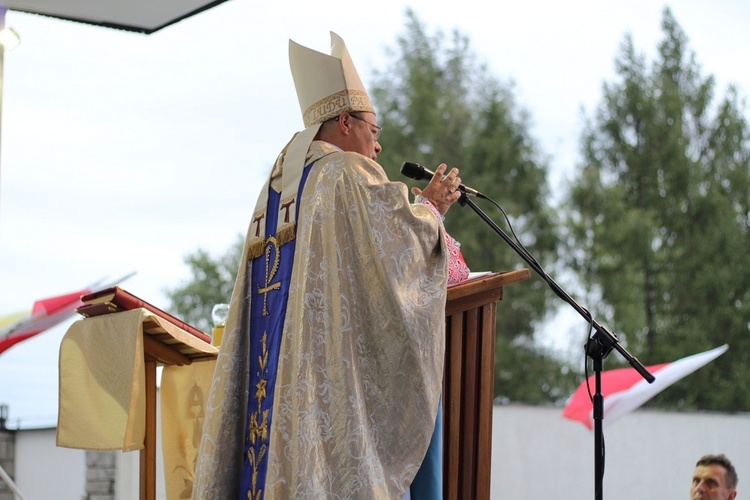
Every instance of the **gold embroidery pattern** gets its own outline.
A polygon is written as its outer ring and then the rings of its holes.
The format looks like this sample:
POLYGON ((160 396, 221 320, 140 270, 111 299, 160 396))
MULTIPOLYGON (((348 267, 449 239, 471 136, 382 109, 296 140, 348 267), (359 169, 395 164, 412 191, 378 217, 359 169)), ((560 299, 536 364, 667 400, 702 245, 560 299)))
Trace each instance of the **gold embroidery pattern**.
MULTIPOLYGON (((276 243, 279 247, 295 239, 296 233, 296 224, 289 224, 282 227, 278 230, 276 237, 276 243)), ((262 255, 270 238, 269 240, 261 239, 258 240, 249 244, 248 260, 252 260, 262 255)))
POLYGON ((304 123, 306 128, 312 125, 322 123, 336 116, 345 111, 355 111, 370 112, 374 113, 374 109, 366 92, 361 90, 345 89, 320 100, 309 107, 304 114, 304 123))
MULTIPOLYGON (((256 410, 249 415, 247 438, 250 445, 247 452, 247 458, 252 469, 251 482, 251 489, 247 493, 248 500, 261 500, 264 491, 258 487, 258 478, 262 461, 267 452, 269 433, 268 423, 269 415, 269 409, 263 410, 262 405, 267 396, 268 374, 268 365, 267 332, 263 333, 261 340, 261 347, 258 362, 259 369, 257 382, 255 388, 255 399, 257 406, 256 410)), ((280 246, 284 243, 279 243, 276 237, 271 236, 264 242, 265 252, 265 272, 264 287, 258 287, 258 294, 263 294, 263 316, 269 316, 267 301, 269 292, 281 289, 281 282, 272 283, 278 271, 280 264, 280 246)))
POLYGON ((281 288, 281 282, 271 283, 274 278, 279 267, 280 257, 279 247, 275 237, 269 237, 265 247, 266 272, 265 277, 265 287, 258 287, 258 293, 264 295, 263 312, 263 316, 268 316, 267 300, 269 291, 278 290, 281 288), (273 264, 269 266, 271 259, 271 254, 273 254, 273 264))
POLYGON ((267 451, 269 431, 268 426, 269 410, 262 410, 262 403, 266 399, 268 354, 267 345, 267 333, 264 334, 261 340, 261 353, 258 358, 260 371, 260 379, 256 385, 255 398, 257 409, 250 415, 247 440, 251 443, 247 453, 249 462, 253 470, 251 478, 251 490, 247 492, 247 500, 260 500, 263 495, 263 490, 258 488, 258 478, 260 465, 267 451))

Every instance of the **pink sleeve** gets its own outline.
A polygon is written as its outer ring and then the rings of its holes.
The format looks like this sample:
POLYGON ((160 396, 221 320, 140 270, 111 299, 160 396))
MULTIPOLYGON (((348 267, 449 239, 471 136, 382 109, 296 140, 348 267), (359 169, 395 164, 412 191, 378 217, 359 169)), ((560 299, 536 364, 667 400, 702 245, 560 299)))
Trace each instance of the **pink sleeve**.
POLYGON ((443 225, 444 218, 429 200, 420 195, 416 197, 416 202, 428 206, 438 218, 445 235, 446 244, 449 256, 449 269, 448 284, 454 284, 466 280, 469 275, 469 268, 466 263, 460 250, 460 243, 450 236, 445 229, 443 225))

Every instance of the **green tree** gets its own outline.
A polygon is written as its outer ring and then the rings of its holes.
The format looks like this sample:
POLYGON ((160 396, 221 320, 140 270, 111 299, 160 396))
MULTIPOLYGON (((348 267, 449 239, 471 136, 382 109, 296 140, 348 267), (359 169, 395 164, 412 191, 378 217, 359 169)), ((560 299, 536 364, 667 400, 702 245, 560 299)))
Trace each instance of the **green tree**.
MULTIPOLYGON (((435 168, 441 161, 460 168, 463 181, 502 203, 523 243, 537 259, 551 269, 558 260, 558 222, 549 203, 546 161, 529 133, 529 115, 515 103, 511 85, 494 78, 472 51, 467 37, 457 32, 448 37, 439 32, 429 35, 412 10, 407 10, 405 35, 398 37, 397 49, 390 51, 391 61, 382 71, 376 72, 371 92, 383 131, 380 142, 385 147, 378 159, 392 180, 402 179, 399 169, 404 161, 413 161, 435 168)), ((496 392, 513 400, 532 401, 555 401, 561 384, 572 388, 571 378, 561 376, 562 363, 535 346, 534 336, 549 309, 559 304, 544 281, 535 274, 531 280, 508 286, 498 314, 496 392), (539 381, 539 356, 552 363, 555 375, 547 386, 539 381), (529 384, 518 383, 522 379, 530 380, 529 384)), ((469 208, 455 205, 446 217, 446 228, 462 245, 462 253, 473 270, 507 270, 526 266, 523 260, 508 246, 469 208)), ((500 213, 481 206, 503 228, 505 223, 500 213)))
POLYGON ((184 262, 190 268, 191 278, 176 288, 166 290, 166 294, 171 303, 170 310, 175 310, 176 314, 187 322, 206 332, 210 332, 213 326, 211 316, 213 306, 218 303, 229 303, 242 252, 244 241, 243 237, 239 236, 234 244, 222 255, 215 259, 205 250, 199 249, 185 257, 184 262))
POLYGON ((646 363, 663 362, 728 343, 730 352, 661 394, 655 403, 670 406, 727 410, 745 409, 749 400, 750 362, 750 265, 748 216, 750 212, 750 140, 743 104, 735 88, 730 87, 725 98, 715 105, 713 77, 703 77, 694 53, 688 49, 687 38, 668 8, 663 11, 663 40, 659 43, 657 59, 650 69, 644 57, 635 51, 631 37, 626 36, 616 63, 618 82, 604 85, 604 98, 582 137, 583 164, 569 196, 570 263, 585 284, 595 290, 602 301, 593 312, 620 334, 624 345, 646 363))

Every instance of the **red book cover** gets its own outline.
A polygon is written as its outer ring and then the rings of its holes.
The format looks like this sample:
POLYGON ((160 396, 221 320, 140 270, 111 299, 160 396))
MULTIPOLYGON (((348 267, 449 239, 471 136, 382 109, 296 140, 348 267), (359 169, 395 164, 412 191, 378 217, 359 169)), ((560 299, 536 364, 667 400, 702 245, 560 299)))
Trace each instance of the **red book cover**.
POLYGON ((207 343, 211 343, 211 337, 198 329, 119 287, 115 286, 84 295, 80 298, 84 304, 75 310, 83 316, 88 317, 128 310, 143 308, 165 320, 166 320, 207 343))

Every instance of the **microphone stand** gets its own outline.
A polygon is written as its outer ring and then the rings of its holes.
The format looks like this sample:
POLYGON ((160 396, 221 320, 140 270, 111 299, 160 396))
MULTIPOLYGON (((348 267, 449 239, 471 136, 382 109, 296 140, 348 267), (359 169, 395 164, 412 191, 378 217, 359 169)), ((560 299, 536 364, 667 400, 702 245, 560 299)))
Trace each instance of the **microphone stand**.
MULTIPOLYGON (((546 273, 535 259, 512 239, 468 197, 464 191, 458 201, 461 206, 467 205, 483 220, 538 274, 543 278, 557 295, 571 306, 590 324, 595 331, 585 345, 585 351, 587 356, 592 359, 595 376, 595 393, 593 397, 594 438, 595 486, 595 500, 602 500, 603 496, 604 456, 603 421, 603 398, 601 384, 601 375, 604 359, 613 349, 620 353, 623 357, 648 383, 652 383, 655 379, 653 375, 647 371, 645 367, 619 343, 617 336, 595 320, 588 311, 581 306, 546 273)), ((483 195, 481 197, 490 199, 483 195)))

